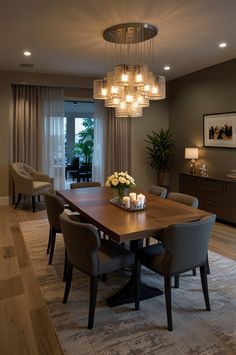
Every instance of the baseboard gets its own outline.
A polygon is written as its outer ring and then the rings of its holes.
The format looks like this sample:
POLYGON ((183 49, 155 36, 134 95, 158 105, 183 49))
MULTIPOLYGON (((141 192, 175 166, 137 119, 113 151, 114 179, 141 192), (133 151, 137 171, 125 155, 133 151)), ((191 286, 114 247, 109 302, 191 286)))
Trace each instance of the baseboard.
POLYGON ((5 206, 9 205, 9 196, 5 196, 7 197, 0 197, 0 206, 5 206))

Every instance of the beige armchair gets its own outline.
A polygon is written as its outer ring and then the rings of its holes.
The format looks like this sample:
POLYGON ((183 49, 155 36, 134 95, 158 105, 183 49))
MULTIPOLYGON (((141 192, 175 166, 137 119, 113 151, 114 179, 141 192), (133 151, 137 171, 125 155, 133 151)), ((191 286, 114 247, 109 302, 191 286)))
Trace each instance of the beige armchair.
POLYGON ((32 200, 33 212, 35 212, 35 195, 40 199, 40 195, 41 195, 49 191, 53 190, 53 180, 49 178, 49 176, 43 173, 37 171, 30 166, 24 163, 19 162, 15 162, 11 164, 14 184, 14 191, 18 196, 15 208, 16 209, 20 202, 23 195, 28 195, 32 196, 32 200))

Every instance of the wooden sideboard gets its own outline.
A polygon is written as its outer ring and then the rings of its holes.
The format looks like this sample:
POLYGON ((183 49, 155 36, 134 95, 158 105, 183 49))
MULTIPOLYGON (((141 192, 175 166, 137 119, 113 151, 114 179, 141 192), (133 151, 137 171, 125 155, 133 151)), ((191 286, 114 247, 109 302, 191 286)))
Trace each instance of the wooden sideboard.
POLYGON ((185 173, 179 173, 179 192, 191 195, 197 197, 199 200, 199 208, 216 214, 217 218, 218 218, 231 223, 236 224, 236 180, 231 180, 227 178, 221 178, 210 176, 206 176, 193 175, 185 173))

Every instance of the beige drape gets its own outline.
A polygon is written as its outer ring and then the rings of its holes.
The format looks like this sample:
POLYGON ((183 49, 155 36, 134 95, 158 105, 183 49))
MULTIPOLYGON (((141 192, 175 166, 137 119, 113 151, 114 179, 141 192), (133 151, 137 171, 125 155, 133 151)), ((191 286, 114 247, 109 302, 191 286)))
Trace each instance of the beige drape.
POLYGON ((105 152, 105 177, 111 174, 115 171, 126 171, 131 174, 131 118, 116 118, 114 113, 114 109, 106 109, 106 117, 105 152))
POLYGON ((13 91, 13 161, 17 161, 26 163, 30 165, 34 168, 40 170, 42 169, 42 156, 41 152, 42 140, 42 89, 36 86, 14 85, 12 89, 13 91))
POLYGON ((22 85, 15 85, 12 87, 13 93, 13 123, 12 121, 13 137, 12 143, 13 147, 12 156, 13 161, 23 162, 28 164, 37 170, 42 171, 54 178, 54 187, 58 189, 64 187, 65 156, 64 115, 64 89, 59 87, 50 87, 22 85))

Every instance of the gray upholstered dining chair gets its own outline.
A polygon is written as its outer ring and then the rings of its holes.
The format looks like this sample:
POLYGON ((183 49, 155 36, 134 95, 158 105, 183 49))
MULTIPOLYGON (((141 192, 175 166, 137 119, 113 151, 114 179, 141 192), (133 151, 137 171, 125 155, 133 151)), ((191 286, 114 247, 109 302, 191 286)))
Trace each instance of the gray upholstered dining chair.
MULTIPOLYGON (((71 183, 70 186, 71 189, 85 188, 94 187, 100 187, 101 185, 101 183, 100 182, 96 182, 90 181, 92 182, 83 182, 71 183)), ((103 233, 98 229, 98 230, 100 237, 106 238, 106 235, 103 233)), ((104 274, 103 278, 104 282, 106 280, 106 276, 104 274)))
POLYGON ((53 179, 49 178, 49 176, 34 169, 30 166, 24 163, 18 162, 11 163, 14 185, 14 193, 18 195, 18 198, 16 203, 15 208, 16 209, 20 202, 23 195, 28 195, 32 197, 32 202, 33 212, 35 212, 35 196, 39 196, 45 193, 53 190, 53 179))
POLYGON ((167 199, 169 199, 186 205, 190 206, 194 208, 198 208, 199 203, 198 198, 197 198, 193 196, 181 193, 176 192, 172 192, 167 195, 167 199))
POLYGON ((47 254, 49 254, 49 264, 52 264, 56 238, 56 234, 58 233, 62 234, 60 223, 60 215, 64 210, 64 203, 62 199, 58 196, 49 193, 45 194, 44 193, 44 198, 45 202, 47 215, 50 228, 49 233, 48 243, 47 250, 47 254))
POLYGON ((97 187, 101 186, 101 183, 99 182, 79 182, 75 183, 71 183, 70 186, 71 189, 84 188, 93 187, 97 187))
POLYGON ((155 185, 154 185, 150 187, 148 191, 150 193, 158 196, 164 199, 166 198, 167 193, 167 189, 161 186, 155 185))
POLYGON ((136 256, 135 268, 136 276, 135 310, 139 309, 139 297, 140 292, 139 288, 140 280, 140 263, 144 265, 151 270, 163 276, 164 276, 164 281, 166 308, 168 324, 168 330, 173 330, 172 319, 171 292, 171 277, 185 272, 195 268, 200 267, 201 283, 207 311, 210 311, 210 305, 207 282, 206 261, 209 240, 211 233, 212 227, 215 221, 215 214, 197 221, 171 225, 164 232, 161 244, 156 244, 139 250, 136 256))
MULTIPOLYGON (((198 208, 199 202, 197 198, 193 196, 181 193, 176 192, 172 192, 167 195, 167 199, 175 201, 186 205, 194 208, 198 208)), ((179 275, 176 275, 175 278, 175 288, 178 288, 179 286, 179 275)), ((196 269, 193 269, 193 275, 196 276, 196 269)), ((208 257, 207 260, 208 262, 208 257)), ((208 267, 209 269, 209 266, 208 267)))
POLYGON ((86 223, 82 223, 71 221, 67 215, 63 213, 60 218, 61 224, 68 260, 68 267, 66 277, 66 283, 63 303, 67 303, 72 278, 73 266, 89 276, 90 278, 90 296, 89 307, 88 328, 92 330, 94 323, 94 318, 96 303, 98 280, 98 276, 126 267, 134 263, 134 254, 123 247, 120 244, 110 240, 101 240, 98 231, 93 225, 86 223))
MULTIPOLYGON (((62 234, 62 232, 60 222, 60 214, 64 212, 65 208, 63 199, 60 198, 60 197, 50 193, 46 193, 48 194, 44 194, 44 198, 45 202, 47 215, 50 228, 47 249, 47 254, 49 254, 49 259, 48 264, 52 264, 53 257, 54 253, 56 238, 57 233, 62 234)), ((80 221, 80 217, 78 213, 72 213, 71 211, 67 210, 66 210, 69 215, 70 213, 69 218, 78 221, 80 221)), ((67 269, 67 256, 65 251, 64 273, 63 276, 63 281, 65 281, 67 269)))
MULTIPOLYGON (((158 196, 161 198, 165 199, 167 194, 167 189, 163 187, 156 185, 154 185, 149 188, 148 193, 158 196)), ((148 238, 150 237, 146 238, 146 246, 150 245, 150 238, 148 238)), ((152 237, 155 239, 159 240, 158 234, 156 237, 152 237)))

